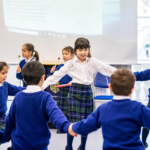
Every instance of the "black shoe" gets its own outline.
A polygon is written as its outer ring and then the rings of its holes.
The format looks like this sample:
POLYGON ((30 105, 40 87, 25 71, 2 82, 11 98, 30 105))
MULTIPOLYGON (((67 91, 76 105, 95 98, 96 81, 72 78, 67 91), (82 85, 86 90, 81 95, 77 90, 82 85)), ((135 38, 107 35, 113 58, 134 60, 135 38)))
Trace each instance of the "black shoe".
POLYGON ((81 150, 80 145, 77 150, 81 150))
POLYGON ((56 133, 59 134, 60 133, 58 129, 57 129, 56 133))
POLYGON ((11 147, 8 147, 7 150, 11 150, 11 147))
POLYGON ((146 142, 144 145, 145 149, 149 146, 148 145, 146 142))

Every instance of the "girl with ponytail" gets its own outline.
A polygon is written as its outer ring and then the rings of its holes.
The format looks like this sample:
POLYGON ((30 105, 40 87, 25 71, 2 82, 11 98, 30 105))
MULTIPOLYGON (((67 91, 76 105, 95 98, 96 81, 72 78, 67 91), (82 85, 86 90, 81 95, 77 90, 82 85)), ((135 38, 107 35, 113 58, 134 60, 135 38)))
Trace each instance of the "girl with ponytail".
POLYGON ((39 55, 37 51, 35 50, 34 49, 34 45, 30 43, 27 43, 23 45, 22 48, 22 57, 26 59, 21 60, 18 67, 17 68, 16 73, 17 71, 16 75, 17 79, 22 80, 23 82, 23 86, 26 87, 27 85, 23 80, 22 74, 22 70, 25 64, 31 61, 39 61, 39 55))

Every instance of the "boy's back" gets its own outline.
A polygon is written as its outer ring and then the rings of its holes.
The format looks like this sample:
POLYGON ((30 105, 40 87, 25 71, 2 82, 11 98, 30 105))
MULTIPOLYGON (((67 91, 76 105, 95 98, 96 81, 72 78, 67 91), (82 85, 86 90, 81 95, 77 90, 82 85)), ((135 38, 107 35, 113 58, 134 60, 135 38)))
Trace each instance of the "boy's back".
MULTIPOLYGON (((49 93, 43 91, 42 92, 40 87, 43 85, 45 76, 44 77, 45 70, 43 66, 40 62, 28 62, 24 67, 22 71, 24 80, 25 80, 28 85, 26 89, 24 91, 17 93, 13 101, 8 115, 6 119, 6 124, 4 132, 0 130, 0 143, 4 143, 7 142, 12 139, 13 143, 13 148, 16 150, 47 150, 47 147, 49 143, 50 136, 51 136, 48 126, 48 122, 51 121, 60 132, 63 132, 68 133, 68 128, 70 124, 66 117, 63 114, 59 108, 57 107, 55 102, 49 93)), ((73 137, 76 134, 72 133, 73 137)))
POLYGON ((54 105, 51 97, 48 93, 44 92, 40 91, 42 92, 31 93, 27 93, 21 92, 18 94, 17 95, 14 100, 13 105, 15 108, 15 113, 16 127, 12 135, 14 147, 15 147, 15 145, 20 147, 20 149, 26 148, 24 143, 30 147, 36 147, 40 149, 40 146, 44 147, 44 144, 46 147, 48 143, 47 143, 50 137, 50 133, 49 131, 47 121, 48 123, 48 114, 45 112, 49 104, 50 106, 50 100, 52 103, 52 105, 54 105))
POLYGON ((130 99, 122 99, 120 100, 113 100, 109 102, 103 104, 96 110, 86 119, 78 123, 74 123, 72 127, 72 128, 74 132, 82 135, 85 136, 91 132, 96 130, 101 127, 102 127, 102 132, 104 140, 103 147, 104 150, 108 150, 112 149, 117 150, 143 150, 145 149, 140 139, 140 134, 142 125, 143 126, 149 128, 150 128, 150 124, 149 120, 150 116, 150 110, 145 106, 140 103, 135 101, 131 101, 130 99))
POLYGON ((102 131, 104 139, 104 141, 103 148, 106 150, 114 148, 116 150, 122 149, 126 150, 129 149, 144 150, 144 148, 140 138, 141 127, 144 126, 150 128, 149 117, 150 119, 150 113, 149 109, 140 103, 135 101, 131 101, 130 99, 124 99, 122 100, 112 100, 112 101, 102 105, 98 108, 99 114, 100 114, 99 123, 102 127, 102 131))
POLYGON ((150 114, 150 110, 139 102, 130 100, 130 97, 134 89, 135 78, 132 72, 126 69, 122 69, 114 72, 111 77, 111 84, 109 84, 109 88, 114 94, 113 100, 109 102, 103 104, 96 110, 91 114, 88 117, 88 118, 72 125, 72 130, 70 126, 69 131, 74 131, 74 132, 82 135, 85 136, 91 132, 96 130, 101 127, 102 127, 102 131, 104 140, 103 147, 104 150, 143 150, 145 149, 141 141, 140 142, 140 137, 141 127, 145 127, 149 129, 150 129, 150 120, 149 122, 150 114))
POLYGON ((67 120, 56 105, 50 94, 47 94, 49 93, 42 91, 38 91, 40 92, 31 93, 19 92, 16 96, 13 102, 7 119, 6 126, 6 131, 5 129, 3 140, 5 141, 9 141, 11 137, 10 136, 10 132, 12 131, 13 146, 15 150, 24 149, 31 149, 42 150, 47 147, 51 135, 48 126, 48 121, 52 121, 57 128, 60 129, 60 132, 67 132, 68 126, 69 125, 67 120))

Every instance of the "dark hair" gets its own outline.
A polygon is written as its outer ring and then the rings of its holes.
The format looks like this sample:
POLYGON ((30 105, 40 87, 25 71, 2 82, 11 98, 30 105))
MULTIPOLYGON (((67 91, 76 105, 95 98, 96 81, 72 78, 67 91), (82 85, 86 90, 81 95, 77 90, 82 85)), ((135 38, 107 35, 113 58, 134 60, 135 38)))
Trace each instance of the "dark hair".
POLYGON ((36 61, 32 61, 27 63, 26 63, 22 70, 22 73, 24 81, 29 85, 35 85, 39 84, 40 81, 42 76, 45 74, 45 69, 44 67, 40 62, 36 61))
POLYGON ((89 48, 89 53, 87 57, 91 58, 92 57, 90 53, 90 46, 91 48, 89 40, 81 37, 82 38, 78 38, 75 42, 74 52, 76 55, 76 51, 77 49, 81 49, 86 48, 84 49, 89 48))
POLYGON ((116 71, 111 75, 111 83, 112 89, 114 94, 117 95, 128 96, 131 92, 131 90, 134 86, 135 81, 135 77, 133 73, 127 69, 120 69, 116 71))
POLYGON ((39 61, 39 55, 37 51, 35 50, 34 49, 34 45, 30 43, 27 43, 22 46, 26 46, 26 48, 28 51, 32 51, 32 55, 32 56, 36 58, 36 61, 39 61), (33 55, 34 52, 36 54, 33 55))
POLYGON ((64 48, 63 47, 62 52, 63 50, 67 51, 71 53, 71 55, 74 54, 74 51, 72 47, 70 46, 68 46, 64 48))
POLYGON ((9 67, 8 64, 5 62, 0 62, 0 70, 1 72, 6 65, 9 69, 9 67))

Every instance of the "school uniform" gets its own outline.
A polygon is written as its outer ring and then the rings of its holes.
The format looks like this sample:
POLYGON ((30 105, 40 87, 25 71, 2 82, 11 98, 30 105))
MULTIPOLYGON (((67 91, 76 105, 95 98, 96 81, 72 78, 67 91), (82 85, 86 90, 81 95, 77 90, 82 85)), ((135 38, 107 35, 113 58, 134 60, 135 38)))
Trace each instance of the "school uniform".
MULTIPOLYGON (((25 64, 31 61, 36 61, 36 58, 35 57, 31 57, 29 60, 25 59, 21 60, 19 64, 19 65, 21 69, 22 70, 25 64)), ((18 73, 16 73, 16 78, 23 81, 23 85, 25 87, 27 87, 27 85, 23 80, 22 73, 22 71, 18 73)))
MULTIPOLYGON (((147 69, 147 70, 139 72, 134 72, 135 78, 136 76, 136 81, 146 81, 150 80, 150 69, 147 69)), ((148 98, 149 96, 149 101, 147 105, 150 109, 150 87, 149 89, 149 93, 148 98)))
MULTIPOLYGON (((147 69, 147 70, 139 72, 134 72, 135 78, 136 76, 136 81, 146 81, 150 80, 150 69, 147 69)), ((145 146, 146 149, 148 146, 147 142, 146 142, 148 134, 149 134, 149 129, 145 128, 143 128, 142 133, 142 140, 145 146)), ((150 107, 150 87, 149 89, 149 96, 148 94, 149 100, 147 106, 149 109, 150 107)))
POLYGON ((91 83, 93 82, 93 74, 97 72, 97 71, 107 76, 111 76, 111 75, 115 70, 116 72, 116 68, 112 67, 102 63, 98 60, 94 58, 89 58, 87 57, 85 61, 83 63, 75 56, 73 59, 66 62, 63 67, 61 67, 59 71, 54 72, 54 74, 46 79, 43 86, 45 88, 52 84, 54 84, 60 80, 63 76, 67 74, 71 77, 72 77, 71 86, 69 90, 68 99, 68 116, 69 121, 74 122, 79 121, 83 119, 86 119, 89 114, 92 113, 93 109, 93 95, 91 87, 91 83))
POLYGON ((145 149, 140 139, 141 127, 146 127, 150 129, 150 124, 149 120, 150 116, 150 110, 139 102, 130 100, 130 97, 122 96, 114 96, 113 100, 109 102, 103 104, 98 107, 92 114, 88 116, 88 118, 81 121, 73 124, 72 128, 74 132, 83 135, 81 136, 86 136, 90 133, 102 127, 102 132, 104 141, 103 144, 103 150, 108 150, 112 149, 117 150, 143 150, 145 149))
POLYGON ((13 96, 15 96, 15 94, 22 90, 26 89, 24 88, 15 86, 5 81, 2 85, 2 83, 0 83, 0 129, 3 130, 4 130, 5 126, 6 115, 7 107, 7 103, 8 95, 13 96))
MULTIPOLYGON (((67 95, 68 97, 69 89, 71 87, 61 87, 63 88, 59 88, 59 93, 58 91, 59 96, 58 100, 57 105, 67 117, 68 110, 67 95)), ((65 84, 69 84, 67 83, 71 82, 72 78, 70 76, 66 75, 60 79, 59 82, 60 85, 65 84)), ((59 64, 61 65, 58 65, 55 71, 58 71, 62 66, 63 68, 64 64, 59 64)), ((53 73, 50 74, 53 75, 53 73)))
POLYGON ((15 97, 6 120, 6 126, 4 132, 0 131, 0 141, 1 143, 8 142, 12 137, 13 144, 13 148, 16 150, 28 150, 32 149, 39 150, 47 150, 51 134, 48 127, 48 122, 50 121, 58 128, 61 133, 65 132, 66 133, 68 132, 68 128, 70 124, 59 108, 57 107, 55 102, 50 94, 41 90, 40 87, 36 86, 29 85, 26 90, 23 91, 18 93, 15 97))
MULTIPOLYGON (((2 117, 0 117, 0 129, 3 130, 5 129, 5 120, 6 120, 6 115, 4 115, 2 117)), ((2 83, 0 83, 0 91, 1 91, 1 88, 3 85, 2 83)), ((1 98, 0 98, 0 102, 1 102, 1 98)), ((1 93, 1 92, 0 92, 1 93)), ((2 107, 2 106, 1 106, 2 107)))

